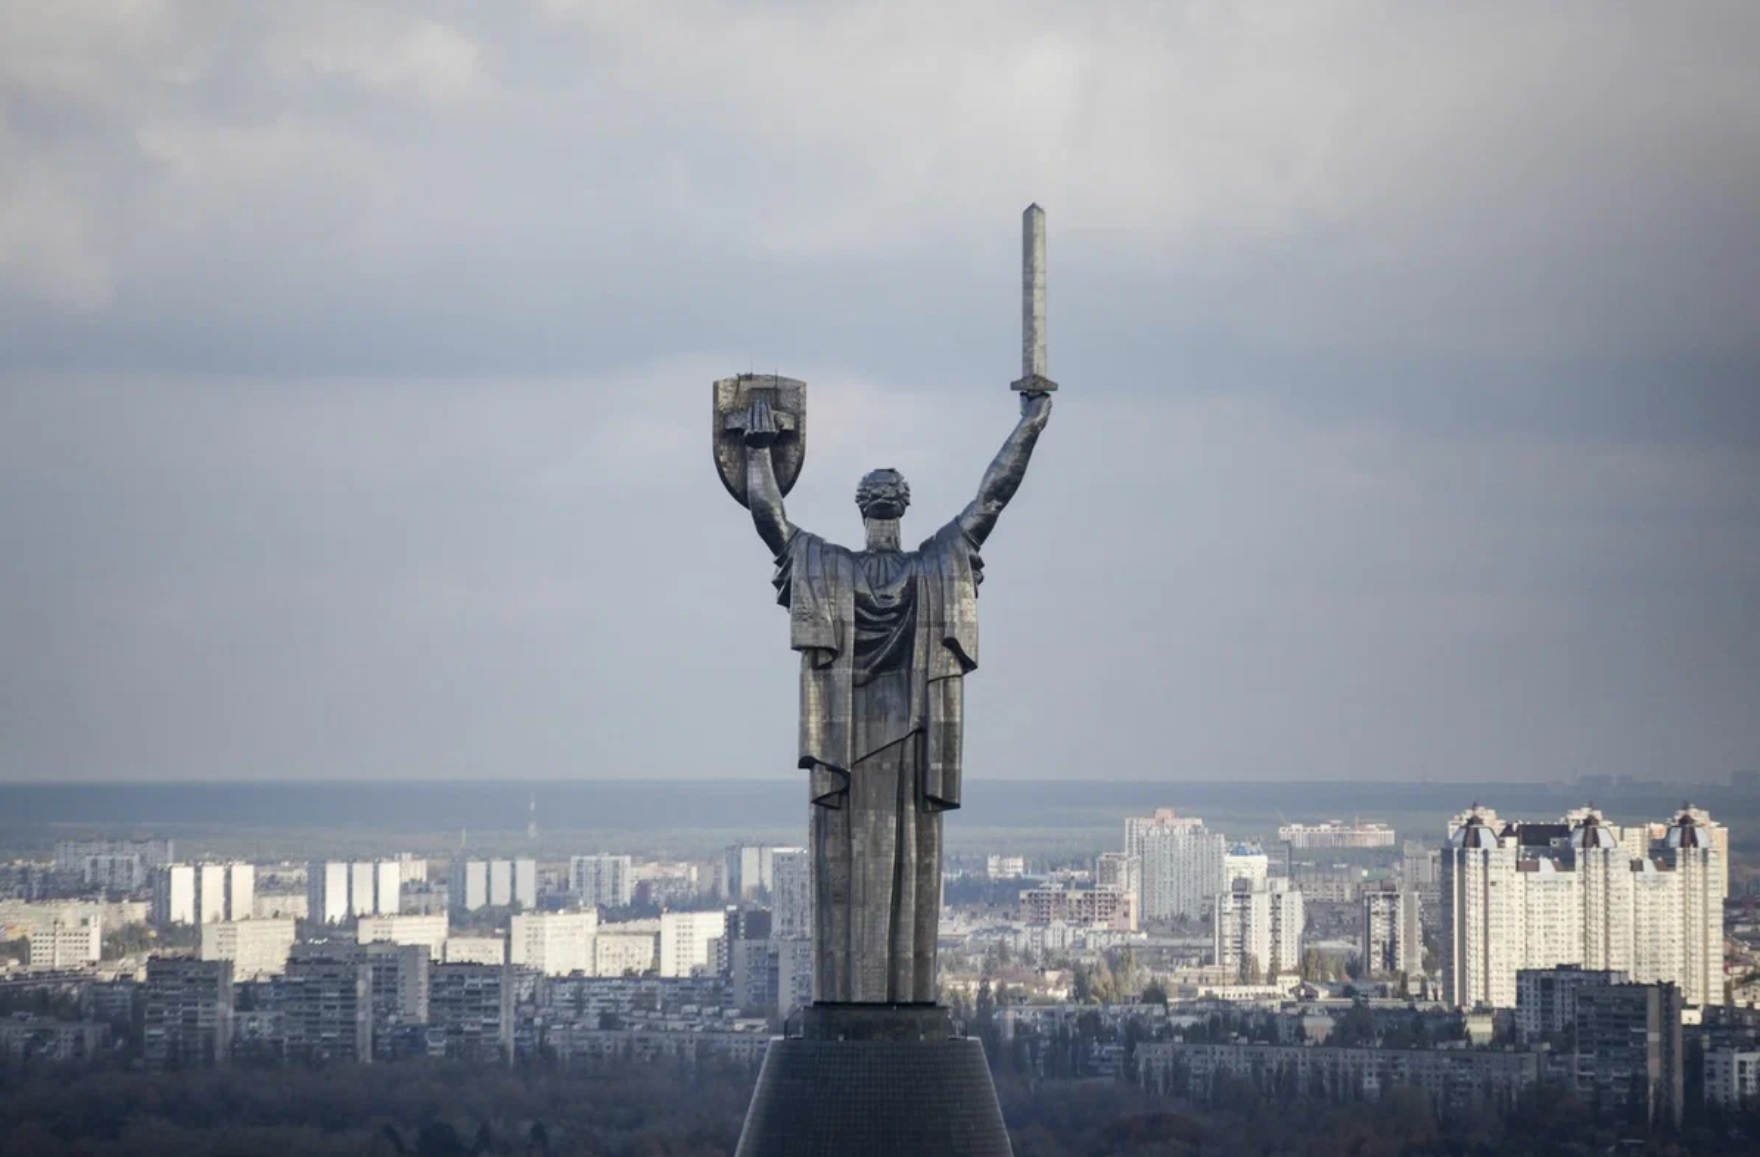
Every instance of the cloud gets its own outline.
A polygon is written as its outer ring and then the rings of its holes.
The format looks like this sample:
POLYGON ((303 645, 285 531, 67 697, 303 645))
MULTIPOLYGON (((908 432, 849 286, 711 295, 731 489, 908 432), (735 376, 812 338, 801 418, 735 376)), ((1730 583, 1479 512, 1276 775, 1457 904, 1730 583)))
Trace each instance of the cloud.
POLYGON ((1752 764, 1759 645, 1745 601, 1760 578, 1760 230, 1760 87, 1748 58, 1760 18, 1752 5, 1277 3, 928 4, 634 3, 212 5, 73 1, 0 10, 0 538, 27 545, 0 561, 0 732, 16 738, 0 775, 519 772, 765 772, 789 766, 792 663, 768 604, 768 558, 715 480, 703 440, 712 378, 770 368, 810 381, 811 447, 790 513, 833 536, 857 533, 850 488, 871 465, 904 469, 926 525, 963 505, 1013 413, 1019 209, 1037 199, 1051 210, 1052 371, 1066 386, 1029 485, 987 551, 985 670, 972 687, 974 773, 1539 775, 1588 766, 1670 774, 1752 764), (677 704, 711 704, 700 728, 677 727, 677 704))

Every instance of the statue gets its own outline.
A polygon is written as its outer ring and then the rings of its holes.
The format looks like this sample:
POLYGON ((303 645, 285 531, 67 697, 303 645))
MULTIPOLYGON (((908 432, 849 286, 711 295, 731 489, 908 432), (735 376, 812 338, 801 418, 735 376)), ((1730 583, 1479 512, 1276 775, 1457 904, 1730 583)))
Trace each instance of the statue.
POLYGON ((943 812, 960 806, 964 676, 978 667, 977 588, 982 579, 981 548, 1019 487, 1051 411, 1053 383, 1044 374, 1043 213, 1035 206, 1027 210, 1023 288, 1025 328, 1019 421, 981 480, 976 496, 961 512, 912 550, 904 550, 900 524, 911 499, 908 483, 895 469, 875 469, 860 480, 855 496, 865 529, 865 547, 852 551, 790 523, 783 504, 804 459, 805 383, 781 377, 750 375, 716 382, 716 460, 729 493, 748 506, 757 532, 775 556, 777 601, 789 610, 792 648, 801 653, 799 766, 809 772, 816 1003, 934 1004, 941 883, 943 812))

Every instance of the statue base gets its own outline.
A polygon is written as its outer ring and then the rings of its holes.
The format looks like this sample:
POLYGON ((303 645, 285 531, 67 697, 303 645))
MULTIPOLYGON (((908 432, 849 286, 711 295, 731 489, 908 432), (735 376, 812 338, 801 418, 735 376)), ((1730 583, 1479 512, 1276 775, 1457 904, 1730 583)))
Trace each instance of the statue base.
POLYGON ((954 1035, 951 1017, 943 1007, 920 1004, 816 1004, 804 1010, 798 1032, 770 1042, 735 1157, 1012 1157, 1012 1150, 980 1041, 954 1035))

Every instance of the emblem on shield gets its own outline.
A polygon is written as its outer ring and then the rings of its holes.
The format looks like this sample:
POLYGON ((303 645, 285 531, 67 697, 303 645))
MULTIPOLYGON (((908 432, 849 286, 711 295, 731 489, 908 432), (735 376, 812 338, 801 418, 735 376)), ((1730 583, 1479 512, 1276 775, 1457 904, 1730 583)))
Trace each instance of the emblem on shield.
POLYGON ((776 375, 746 374, 718 380, 713 383, 714 419, 712 449, 718 473, 728 492, 743 505, 747 505, 746 487, 747 463, 746 432, 760 427, 775 432, 771 452, 776 481, 784 496, 792 489, 804 462, 806 431, 806 382, 776 375))

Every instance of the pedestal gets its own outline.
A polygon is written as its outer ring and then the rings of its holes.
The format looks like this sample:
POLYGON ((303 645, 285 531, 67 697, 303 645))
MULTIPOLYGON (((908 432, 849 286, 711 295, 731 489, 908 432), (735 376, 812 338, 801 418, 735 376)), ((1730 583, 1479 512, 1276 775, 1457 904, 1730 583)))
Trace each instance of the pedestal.
POLYGON ((738 1146, 737 1157, 1012 1157, 1012 1151, 980 1041, 955 1036, 947 1010, 931 1005, 817 1004, 804 1011, 799 1033, 774 1040, 768 1048, 738 1146))

